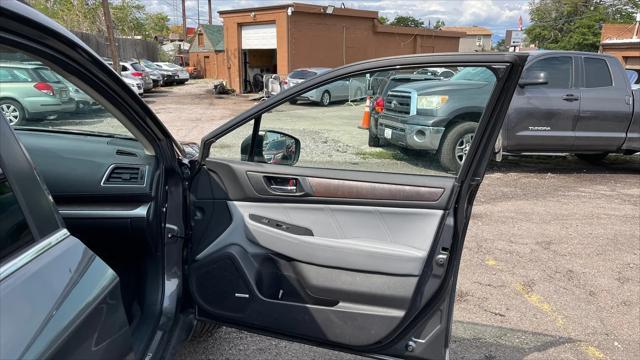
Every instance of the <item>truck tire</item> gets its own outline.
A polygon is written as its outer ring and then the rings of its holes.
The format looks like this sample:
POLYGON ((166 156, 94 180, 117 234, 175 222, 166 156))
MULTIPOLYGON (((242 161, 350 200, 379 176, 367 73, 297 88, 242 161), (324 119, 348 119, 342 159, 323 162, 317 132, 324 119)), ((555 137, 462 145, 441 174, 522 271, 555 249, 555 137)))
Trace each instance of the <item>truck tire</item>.
POLYGON ((445 134, 438 151, 438 158, 441 166, 450 172, 457 173, 466 157, 478 124, 474 122, 462 122, 449 129, 445 134))
POLYGON ((386 146, 386 142, 385 140, 380 138, 370 130, 368 132, 368 146, 371 147, 382 147, 386 146))
POLYGON ((603 160, 607 157, 609 153, 605 152, 603 153, 594 153, 586 154, 576 153, 575 156, 581 160, 591 163, 597 163, 603 160))

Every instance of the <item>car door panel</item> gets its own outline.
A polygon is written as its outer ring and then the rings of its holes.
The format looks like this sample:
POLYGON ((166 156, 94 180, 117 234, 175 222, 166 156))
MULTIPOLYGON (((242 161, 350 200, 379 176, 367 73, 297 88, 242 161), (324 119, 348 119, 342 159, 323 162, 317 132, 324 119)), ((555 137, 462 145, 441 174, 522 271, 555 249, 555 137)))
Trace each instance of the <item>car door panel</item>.
MULTIPOLYGON (((188 258, 188 279, 198 319, 218 321, 235 326, 354 352, 421 359, 446 357, 459 257, 472 203, 526 57, 519 55, 500 66, 503 76, 496 84, 497 92, 489 99, 486 116, 493 122, 481 122, 469 156, 474 160, 464 164, 460 177, 430 176, 290 166, 222 159, 206 158, 192 179, 190 196, 192 237, 188 258), (504 86, 507 93, 499 94, 504 86)), ((210 138, 223 135, 237 126, 316 86, 326 86, 322 75, 290 89, 220 128, 210 138)), ((209 156, 205 140, 202 157, 209 156)))
POLYGON ((11 199, 7 196, 12 195, 22 214, 33 238, 30 246, 15 250, 8 258, 0 259, 0 324, 0 358, 101 358, 126 357, 132 353, 133 343, 120 290, 120 280, 114 271, 93 252, 79 240, 71 235, 64 226, 47 190, 34 170, 33 164, 4 117, 0 113, 0 182, 8 183, 11 191, 2 193, 3 202, 11 199))

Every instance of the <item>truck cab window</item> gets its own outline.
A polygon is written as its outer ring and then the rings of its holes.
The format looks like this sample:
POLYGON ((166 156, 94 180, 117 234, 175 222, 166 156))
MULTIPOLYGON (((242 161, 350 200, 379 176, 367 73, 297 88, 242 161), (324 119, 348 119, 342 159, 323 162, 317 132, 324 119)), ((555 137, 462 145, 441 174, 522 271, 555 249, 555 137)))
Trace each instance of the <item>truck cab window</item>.
POLYGON ((550 57, 539 60, 530 65, 525 71, 525 74, 521 77, 526 78, 527 72, 534 71, 541 71, 547 73, 548 84, 539 86, 537 88, 544 88, 567 89, 571 88, 573 69, 573 60, 571 56, 558 56, 556 57, 550 57))
POLYGON ((585 73, 585 87, 589 88, 608 87, 613 85, 611 74, 608 66, 606 60, 597 58, 584 57, 585 73))

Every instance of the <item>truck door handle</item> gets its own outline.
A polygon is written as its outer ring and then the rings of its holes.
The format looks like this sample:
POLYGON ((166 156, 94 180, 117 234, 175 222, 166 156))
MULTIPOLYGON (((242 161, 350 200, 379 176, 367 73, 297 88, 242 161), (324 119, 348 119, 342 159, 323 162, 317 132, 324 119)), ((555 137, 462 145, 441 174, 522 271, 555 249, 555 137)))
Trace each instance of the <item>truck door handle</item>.
POLYGON ((275 192, 280 193, 296 193, 297 191, 297 187, 295 186, 286 186, 272 185, 268 188, 275 192))
POLYGON ((563 96, 562 95, 562 100, 570 102, 577 101, 580 99, 579 96, 577 96, 573 94, 567 94, 563 96))

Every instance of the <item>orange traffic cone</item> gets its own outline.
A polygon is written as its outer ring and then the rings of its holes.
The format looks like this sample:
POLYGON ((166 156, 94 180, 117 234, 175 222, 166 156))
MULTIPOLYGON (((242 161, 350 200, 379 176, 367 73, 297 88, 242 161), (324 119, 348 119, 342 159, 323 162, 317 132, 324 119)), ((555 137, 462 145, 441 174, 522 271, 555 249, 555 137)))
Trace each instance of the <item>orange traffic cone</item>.
POLYGON ((365 105, 365 107, 361 123, 358 127, 361 129, 369 129, 370 125, 370 97, 367 97, 365 105))

